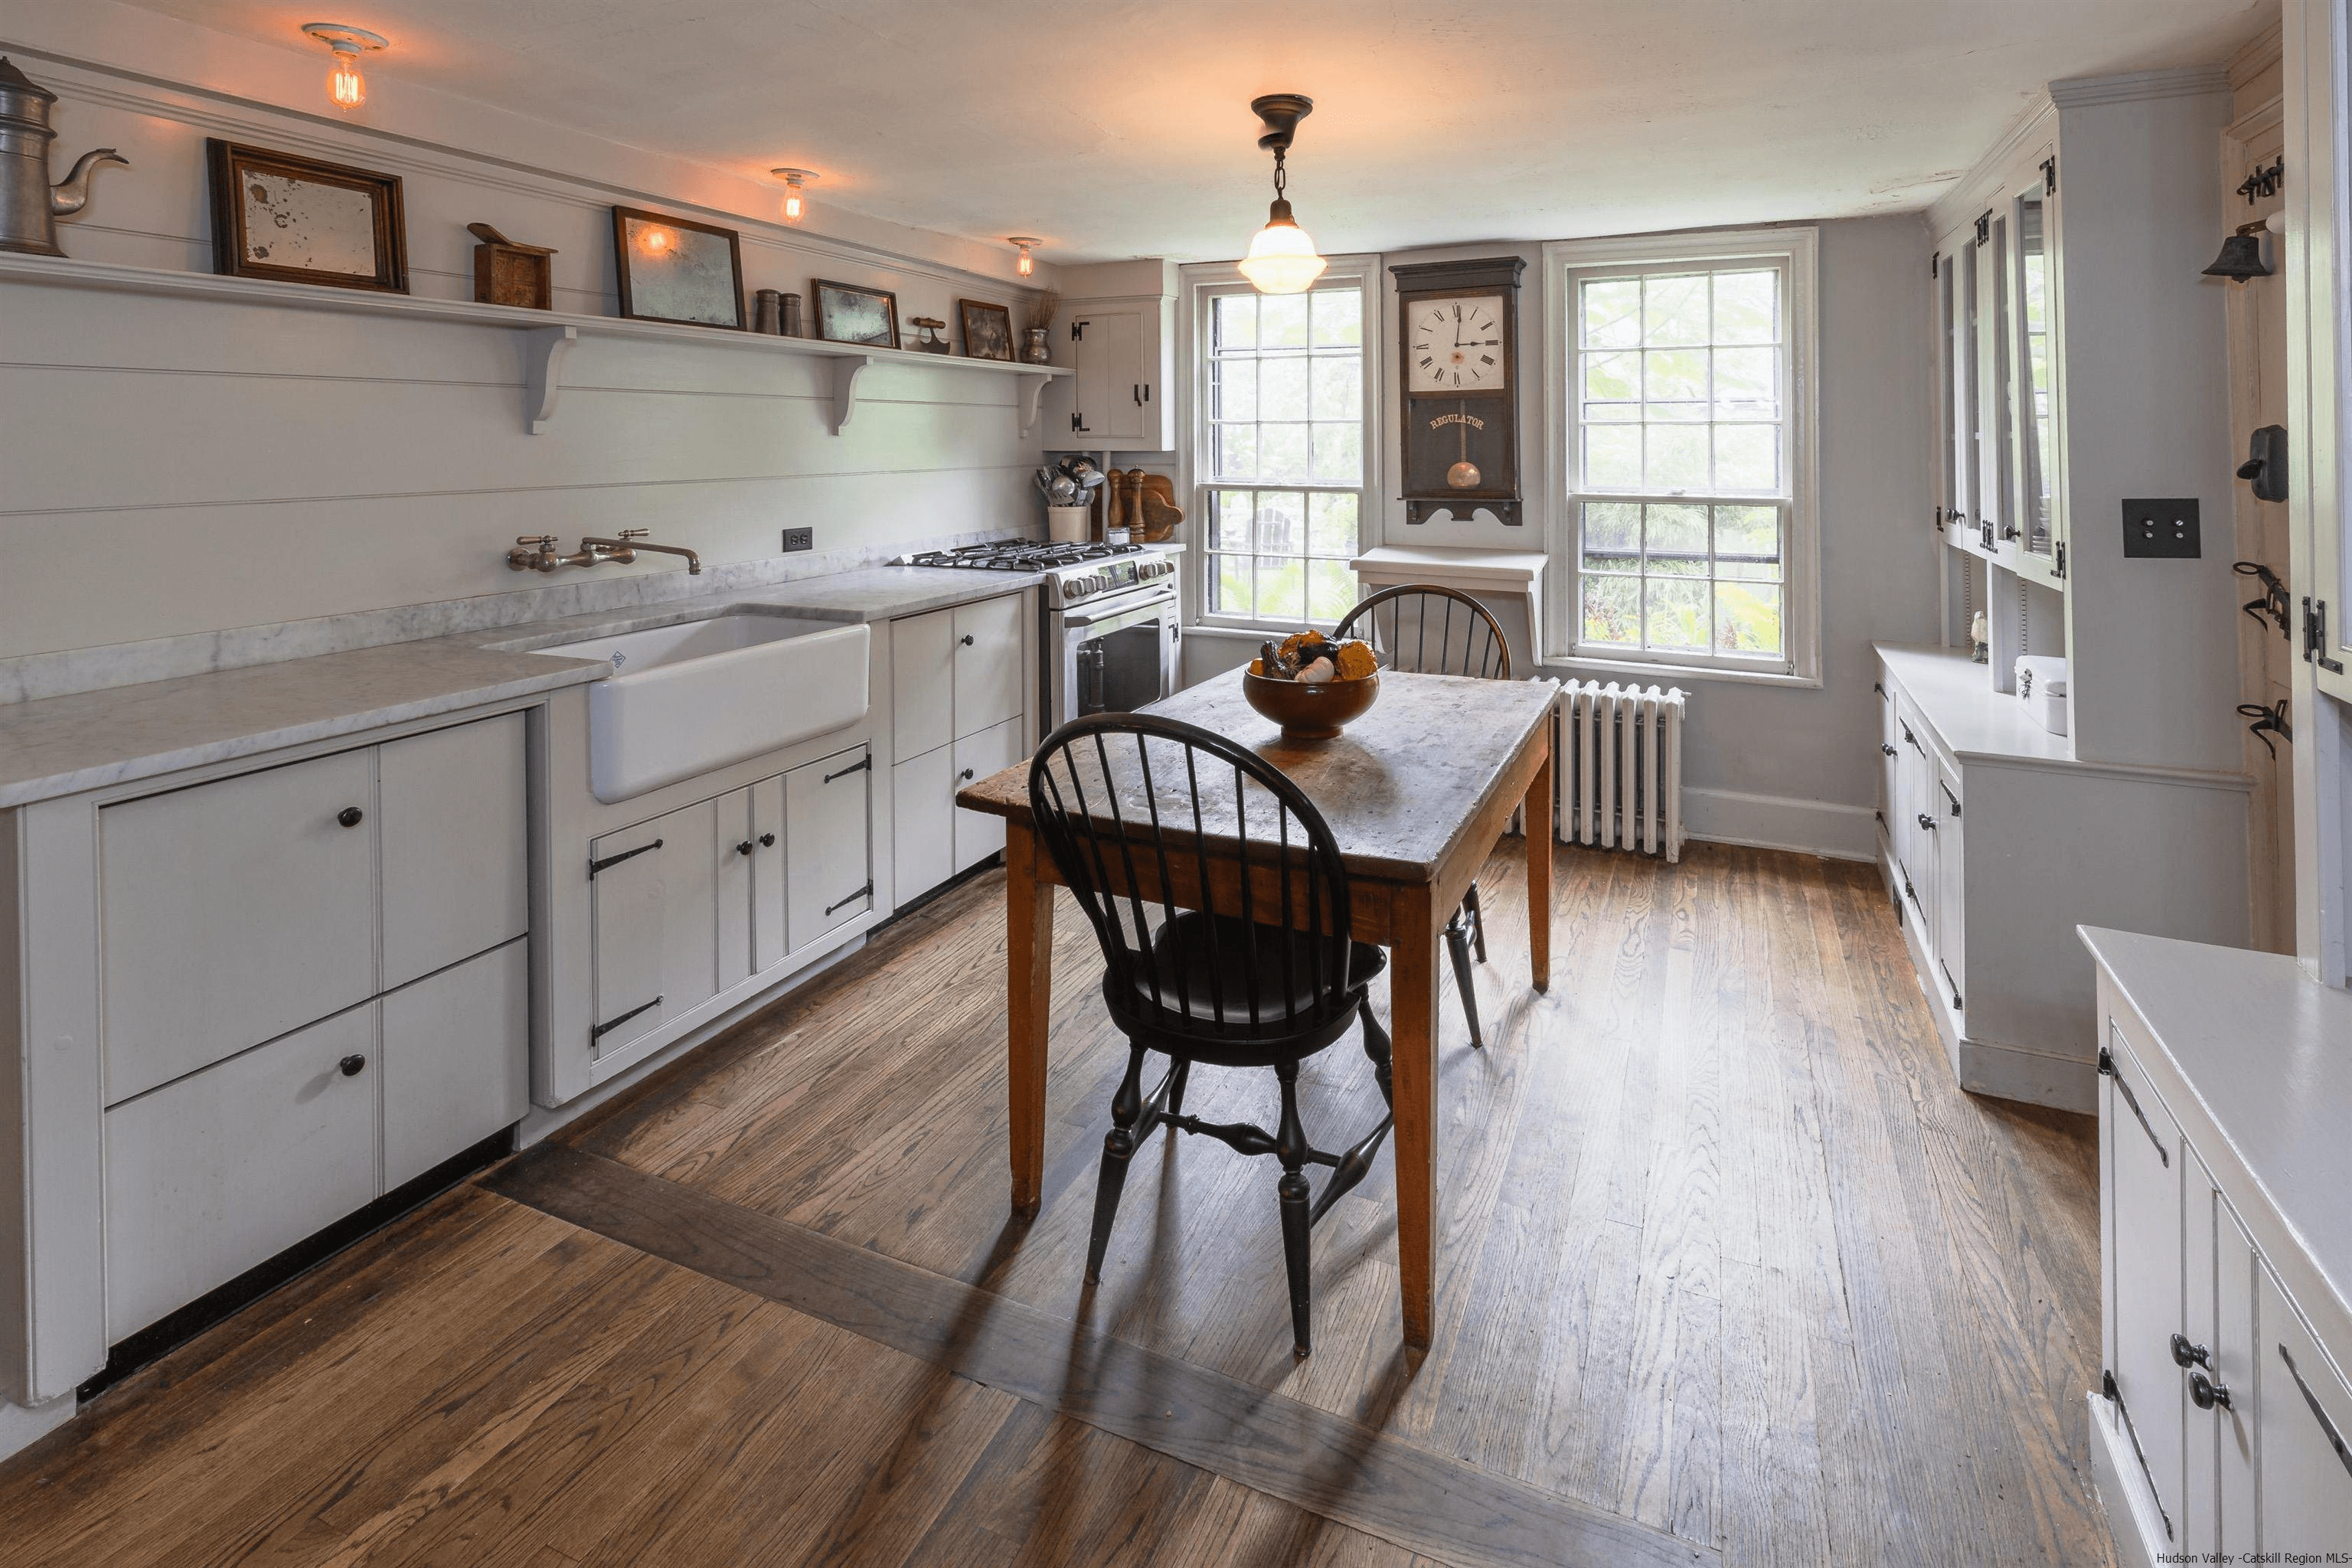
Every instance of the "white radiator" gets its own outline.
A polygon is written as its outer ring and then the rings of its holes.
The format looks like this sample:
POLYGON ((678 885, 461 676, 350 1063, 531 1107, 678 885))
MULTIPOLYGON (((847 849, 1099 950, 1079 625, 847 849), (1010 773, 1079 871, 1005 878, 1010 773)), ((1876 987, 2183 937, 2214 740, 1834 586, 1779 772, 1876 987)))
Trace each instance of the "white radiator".
POLYGON ((1567 682, 1556 705, 1556 836, 1564 843, 1634 849, 1677 862, 1685 838, 1680 799, 1682 733, 1686 695, 1679 689, 1641 688, 1589 682, 1567 682))

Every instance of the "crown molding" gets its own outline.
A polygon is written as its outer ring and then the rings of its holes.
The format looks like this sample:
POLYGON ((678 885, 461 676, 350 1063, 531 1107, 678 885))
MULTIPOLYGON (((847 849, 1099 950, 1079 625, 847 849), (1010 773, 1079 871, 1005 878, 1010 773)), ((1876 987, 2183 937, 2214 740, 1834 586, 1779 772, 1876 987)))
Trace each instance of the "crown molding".
POLYGON ((2195 96, 2230 90, 2230 69, 2218 65, 2070 79, 2050 82, 2047 89, 2052 100, 2061 110, 2137 100, 2195 96))
POLYGON ((2238 89, 2283 60, 2283 21, 2274 20, 2240 49, 2227 63, 2226 71, 2231 89, 2238 89))

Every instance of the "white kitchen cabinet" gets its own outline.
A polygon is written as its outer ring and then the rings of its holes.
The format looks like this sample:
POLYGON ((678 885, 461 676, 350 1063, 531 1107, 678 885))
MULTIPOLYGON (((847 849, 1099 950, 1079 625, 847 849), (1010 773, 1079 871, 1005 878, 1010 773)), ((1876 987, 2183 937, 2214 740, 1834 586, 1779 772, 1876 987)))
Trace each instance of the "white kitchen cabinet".
POLYGON ((894 902, 908 902, 1003 848, 1002 824, 958 810, 952 797, 963 784, 1016 762, 1026 752, 1033 666, 1028 654, 1033 600, 1026 593, 996 596, 893 622, 894 736, 898 743, 890 774, 894 902))
MULTIPOLYGON (((955 742, 950 793, 1013 764, 1024 755, 1022 719, 1014 718, 955 742)), ((1004 818, 955 807, 953 811, 953 865, 959 872, 976 865, 1004 848, 1004 818)))
POLYGON ((2268 1266, 2258 1266, 2257 1320, 2267 1352, 2258 1366, 2259 1538, 2263 1552, 2341 1552, 2352 1542, 2352 1392, 2268 1266))
POLYGON ((892 732, 894 759, 905 760, 950 743, 953 739, 953 702, 957 642, 956 612, 950 608, 893 620, 890 628, 892 654, 892 732))
POLYGON ((953 739, 961 740, 1024 713, 1023 624, 1029 601, 1025 595, 1010 594, 962 605, 952 610, 953 652, 953 739))
POLYGON ((373 1199, 378 1194, 379 1091, 376 1006, 356 1006, 112 1108, 105 1113, 107 1339, 117 1342, 373 1199))
POLYGON ((382 1187, 389 1192, 523 1118, 528 1109, 527 1057, 518 1046, 529 1037, 530 943, 520 938, 387 994, 380 1000, 383 1147, 382 1187))
POLYGON ((2098 1007, 2106 1027, 2099 1110, 2103 1306, 2101 1386, 2088 1397, 2093 1467, 2122 1561, 2319 1561, 2352 1542, 2352 1394, 2343 1376, 2352 1314, 2340 1283, 2352 1276, 2352 1228, 2341 1195, 2352 1183, 2352 1149, 2341 1134, 2342 1108, 2352 1100, 2352 995, 2315 984, 2284 956, 2086 927, 2080 935, 2097 968, 2098 1007))
POLYGON ((955 875, 955 754, 953 746, 941 746, 913 759, 897 763, 893 769, 894 901, 901 906, 911 901, 955 875))
POLYGON ((1882 868, 1922 987, 1960 1085, 1972 1091, 2086 1111, 2097 1101, 2095 985, 2073 934, 2076 924, 2123 924, 2184 940, 2237 945, 2246 941, 2246 820, 2251 783, 2243 774, 2115 767, 2080 762, 2014 698, 1990 690, 1982 668, 1959 649, 1877 645, 1884 725, 1875 738, 1885 804, 1882 868))
POLYGON ((1068 428, 1064 444, 1087 448, 1157 451, 1174 450, 1176 428, 1172 395, 1174 384, 1174 298, 1146 296, 1066 302, 1065 346, 1073 368, 1068 428))
POLYGON ((718 994, 717 801, 705 801, 594 840, 590 844, 593 966, 594 993, 593 1049, 601 1056, 622 1049, 666 1021, 718 994))
MULTIPOLYGON (((750 787, 753 851, 751 855, 751 911, 752 966, 761 972, 782 961, 790 948, 787 921, 786 811, 784 778, 780 775, 757 782, 750 787)), ((862 854, 868 837, 862 820, 856 829, 862 854)))
POLYGON ((523 714, 514 713, 393 741, 378 748, 378 815, 383 875, 383 989, 396 987, 521 935, 529 928, 528 812, 523 714))
POLYGON ((791 948, 802 947, 875 907, 869 831, 873 773, 870 750, 861 746, 796 768, 782 777, 786 842, 790 857, 787 868, 788 909, 785 924, 791 948))
POLYGON ((106 806, 98 814, 107 1103, 115 1103, 371 996, 377 988, 373 752, 362 748, 106 806))
POLYGON ((714 839, 711 855, 715 925, 715 994, 740 984, 754 972, 755 864, 759 848, 753 830, 753 790, 747 785, 714 801, 714 839))

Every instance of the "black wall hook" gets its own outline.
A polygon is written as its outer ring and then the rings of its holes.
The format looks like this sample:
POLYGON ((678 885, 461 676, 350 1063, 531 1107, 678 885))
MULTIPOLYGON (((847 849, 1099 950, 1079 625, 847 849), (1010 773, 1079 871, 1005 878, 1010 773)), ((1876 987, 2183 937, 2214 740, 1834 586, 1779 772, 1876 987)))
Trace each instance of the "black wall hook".
POLYGON ((2239 703, 2236 710, 2239 715, 2254 721, 2247 726, 2249 732, 2261 741, 2273 757, 2276 757, 2276 749, 2268 735, 2274 732, 2280 739, 2292 742, 2293 737, 2287 718, 2288 698, 2281 697, 2273 708, 2253 703, 2239 703))
POLYGON ((2267 169, 2258 165, 2243 183, 2236 188, 2237 193, 2244 196, 2251 206, 2256 200, 2276 195, 2283 184, 2284 159, 2282 154, 2267 169))
POLYGON ((2239 561, 2232 563, 2232 572, 2239 575, 2258 578, 2264 589, 2264 595, 2242 605, 2242 612, 2260 622, 2267 616, 2274 622, 2282 636, 2291 637, 2290 602, 2286 586, 2269 567, 2258 562, 2239 561))

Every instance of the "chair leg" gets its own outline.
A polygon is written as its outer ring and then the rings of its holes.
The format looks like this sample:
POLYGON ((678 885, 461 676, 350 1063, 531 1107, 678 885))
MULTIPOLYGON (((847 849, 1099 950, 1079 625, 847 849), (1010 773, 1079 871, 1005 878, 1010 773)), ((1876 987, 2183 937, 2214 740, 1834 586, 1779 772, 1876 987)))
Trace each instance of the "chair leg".
POLYGON ((1106 1136, 1099 1173, 1085 1277, 1088 1285, 1099 1283, 1100 1270, 1132 1155, 1137 1144, 1136 1124, 1144 1110, 1139 1079, 1145 1055, 1143 1047, 1131 1047, 1129 1066, 1114 1098, 1112 1108, 1113 1127, 1106 1136))
POLYGON ((1444 932, 1468 1027, 1472 1047, 1482 1049, 1483 1041, 1473 980, 1473 971, 1470 954, 1471 940, 1469 932, 1458 919, 1449 924, 1444 932))
POLYGON ((1309 1183, 1302 1171, 1309 1149, 1297 1111, 1297 1064, 1294 1061, 1276 1064, 1282 1096, 1282 1114, 1276 1139, 1276 1152, 1285 1169, 1277 1186, 1293 1323, 1295 1354, 1303 1359, 1311 1353, 1309 1183))
POLYGON ((1168 1095, 1167 1114, 1173 1116, 1182 1114, 1185 1094, 1189 1083, 1190 1059, 1182 1059, 1175 1063, 1170 1081, 1168 1095))
POLYGON ((1392 1048, 1390 1036, 1379 1021, 1367 996, 1360 1004, 1360 1017, 1362 1028, 1364 1053, 1374 1067, 1377 1082, 1384 1100, 1392 1108, 1392 1048))
POLYGON ((1474 880, 1465 891, 1464 906, 1467 913, 1473 936, 1476 960, 1481 963, 1487 963, 1487 952, 1484 931, 1483 914, 1476 884, 1474 880))

